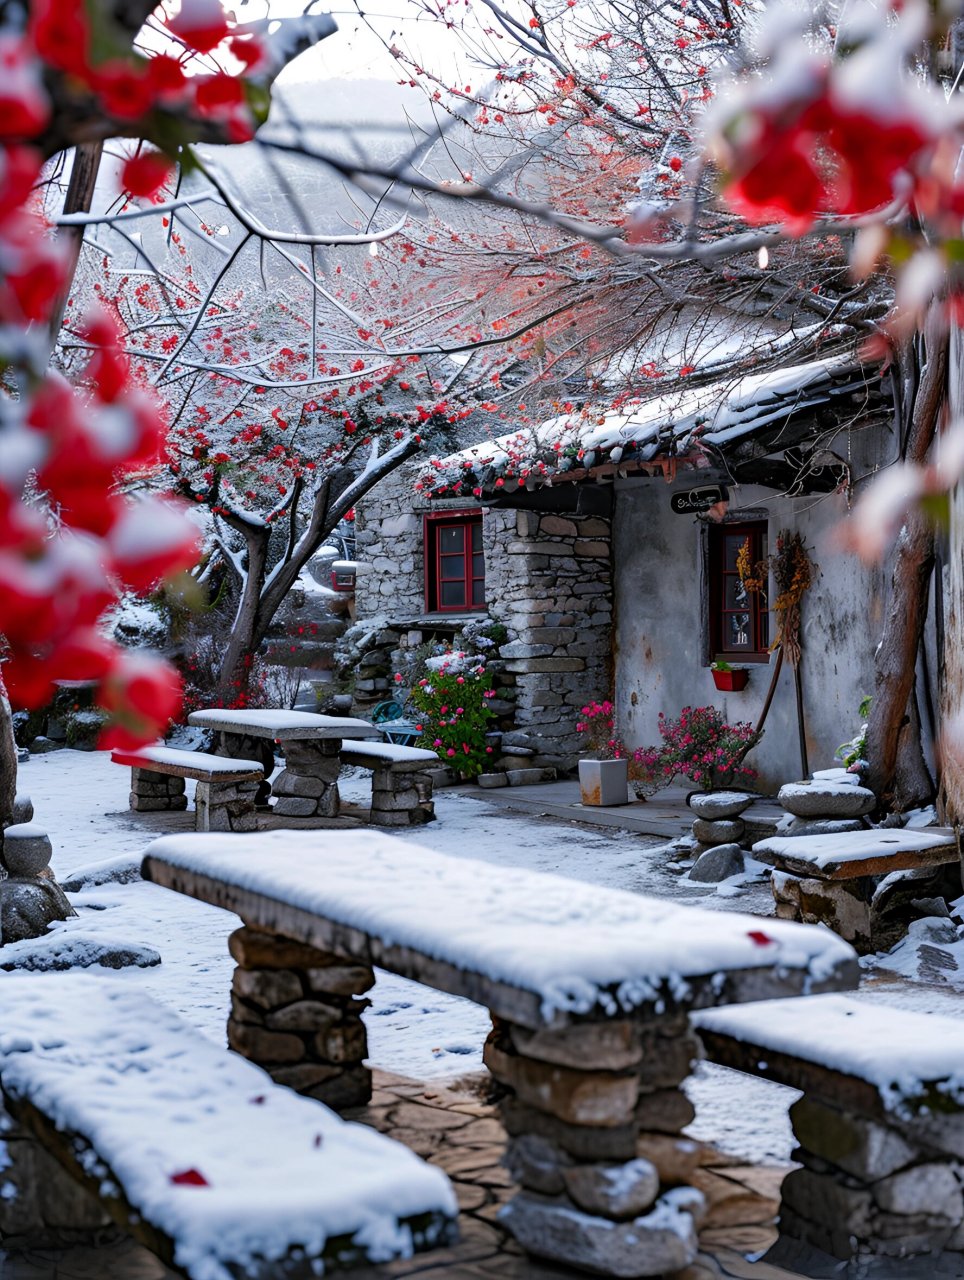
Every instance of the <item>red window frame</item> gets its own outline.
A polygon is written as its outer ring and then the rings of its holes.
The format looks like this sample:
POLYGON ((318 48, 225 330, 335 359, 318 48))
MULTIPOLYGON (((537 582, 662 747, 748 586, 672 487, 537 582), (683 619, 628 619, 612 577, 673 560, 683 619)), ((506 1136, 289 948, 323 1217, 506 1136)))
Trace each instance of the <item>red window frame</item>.
POLYGON ((708 546, 709 628, 710 660, 764 662, 769 660, 769 620, 767 587, 761 592, 748 592, 744 601, 739 600, 739 579, 735 564, 734 546, 739 546, 749 538, 751 563, 755 565, 765 558, 767 553, 767 522, 761 520, 742 523, 728 522, 708 526, 708 546), (746 618, 747 644, 733 645, 732 638, 737 620, 746 618))
POLYGON ((473 612, 486 610, 484 560, 481 575, 473 573, 473 557, 482 554, 481 540, 482 514, 481 509, 467 509, 427 515, 424 519, 425 593, 425 612, 473 612), (462 548, 460 552, 446 551, 439 535, 442 530, 463 529, 462 548), (442 603, 443 585, 461 583, 463 603, 442 603), (479 546, 474 547, 474 532, 479 531, 479 546), (481 601, 475 601, 476 594, 481 594, 481 601))

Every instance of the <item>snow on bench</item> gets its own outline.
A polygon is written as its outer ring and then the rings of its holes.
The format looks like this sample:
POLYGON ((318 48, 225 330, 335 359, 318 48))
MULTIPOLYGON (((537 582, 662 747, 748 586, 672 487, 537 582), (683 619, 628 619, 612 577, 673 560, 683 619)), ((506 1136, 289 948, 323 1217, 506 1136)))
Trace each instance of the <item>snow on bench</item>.
POLYGON ((798 876, 837 880, 884 874, 894 871, 939 865, 955 861, 959 856, 956 836, 951 828, 905 829, 878 828, 870 830, 796 837, 770 837, 751 846, 754 857, 763 862, 798 876))
POLYGON ((135 751, 112 750, 111 756, 112 762, 165 775, 214 782, 262 780, 264 773, 262 765, 256 761, 220 756, 202 752, 183 750, 159 746, 148 746, 135 751))
POLYGON ((233 910, 249 923, 366 964, 373 964, 488 1006, 495 1013, 523 1026, 565 1025, 572 1014, 614 1018, 630 1011, 655 1011, 856 985, 857 969, 852 948, 825 930, 734 913, 718 913, 536 872, 445 855, 374 831, 344 831, 337 834, 284 831, 245 836, 166 836, 148 846, 142 867, 145 878, 233 910))
MULTIPOLYGON (((317 1274, 364 1261, 384 1262, 451 1239, 457 1206, 448 1178, 404 1147, 365 1126, 347 1123, 323 1106, 274 1083, 261 1069, 206 1040, 166 1009, 122 983, 69 974, 61 977, 8 977, 3 979, 3 1022, 0 1031, 0 1084, 12 1115, 94 1193, 116 1222, 194 1280, 228 1280, 289 1274, 286 1263, 302 1274, 317 1274)), ((4 1177, 16 1191, 16 1171, 8 1168, 4 1177)))
POLYGON ((289 740, 340 739, 350 735, 361 737, 378 737, 378 730, 366 721, 350 717, 335 717, 306 712, 270 709, 245 709, 236 711, 217 709, 206 709, 189 713, 188 722, 192 725, 242 736, 268 737, 280 742, 289 740))
POLYGON ((343 741, 340 753, 342 761, 347 764, 370 769, 387 769, 394 773, 425 770, 440 762, 437 753, 430 750, 383 742, 365 742, 348 739, 343 741))
POLYGON ((806 1091, 830 1091, 830 1097, 862 1099, 864 1113, 914 1113, 937 1093, 950 1109, 964 1109, 964 1020, 860 1002, 835 994, 815 996, 807 1000, 776 1000, 753 1006, 727 1007, 698 1012, 693 1019, 711 1060, 806 1091))

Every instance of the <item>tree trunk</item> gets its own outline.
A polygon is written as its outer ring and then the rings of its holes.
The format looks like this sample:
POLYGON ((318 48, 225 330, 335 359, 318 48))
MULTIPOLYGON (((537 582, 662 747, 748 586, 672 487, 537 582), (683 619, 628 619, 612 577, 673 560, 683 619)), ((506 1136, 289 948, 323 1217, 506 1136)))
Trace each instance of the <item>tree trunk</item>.
POLYGON ((893 788, 894 806, 897 812, 905 812, 931 803, 935 796, 934 781, 926 762, 922 742, 922 730, 916 690, 911 696, 908 706, 908 714, 899 736, 893 788))
POLYGON ((11 707, 0 676, 0 867, 3 867, 2 846, 2 830, 12 822, 17 783, 17 751, 14 735, 11 707))
MULTIPOLYGON (((869 767, 865 780, 884 809, 893 804, 900 732, 909 721, 908 705, 915 682, 917 660, 923 634, 935 553, 932 520, 917 506, 908 515, 896 546, 889 607, 875 662, 875 688, 868 725, 867 748, 869 767)), ((913 362, 912 367, 904 370, 904 386, 914 387, 913 399, 906 403, 904 418, 907 426, 904 455, 911 463, 922 464, 927 458, 948 399, 948 341, 938 304, 932 306, 923 328, 901 359, 913 362)), ((895 379, 902 373, 895 368, 895 379)))
MULTIPOLYGON (((67 214, 89 212, 91 208, 103 151, 103 142, 79 144, 75 150, 68 187, 62 213, 67 214)), ((56 344, 80 255, 85 233, 84 226, 62 227, 58 233, 58 240, 68 246, 68 261, 66 275, 49 320, 49 329, 51 344, 56 344)))

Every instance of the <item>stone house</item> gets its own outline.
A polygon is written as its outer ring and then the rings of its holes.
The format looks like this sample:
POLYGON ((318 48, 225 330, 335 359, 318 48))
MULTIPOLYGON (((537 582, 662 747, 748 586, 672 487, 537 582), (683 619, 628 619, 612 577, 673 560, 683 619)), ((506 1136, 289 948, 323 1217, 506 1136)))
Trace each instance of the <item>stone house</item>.
MULTIPOLYGON (((656 742, 658 713, 676 716, 684 705, 715 704, 728 720, 757 722, 770 690, 773 617, 764 597, 748 598, 735 573, 735 554, 745 544, 756 561, 773 551, 779 531, 800 532, 821 572, 804 601, 800 682, 786 663, 773 691, 764 742, 750 757, 766 790, 802 775, 802 742, 810 769, 831 764, 834 750, 858 729, 858 703, 873 690, 873 661, 889 580, 887 566, 867 568, 833 544, 860 486, 897 456, 887 381, 876 371, 838 357, 708 386, 601 415, 582 415, 475 447, 440 462, 430 491, 414 492, 415 471, 379 489, 358 512, 358 617, 384 622, 385 646, 414 644, 429 634, 454 636, 483 617, 507 629, 498 659, 506 744, 569 766, 582 745, 575 726, 585 702, 615 692, 621 735, 631 747, 656 742), (748 675, 744 689, 722 692, 715 687, 711 663, 722 659, 748 675)), ((919 703, 927 722, 935 664, 921 663, 919 703)))

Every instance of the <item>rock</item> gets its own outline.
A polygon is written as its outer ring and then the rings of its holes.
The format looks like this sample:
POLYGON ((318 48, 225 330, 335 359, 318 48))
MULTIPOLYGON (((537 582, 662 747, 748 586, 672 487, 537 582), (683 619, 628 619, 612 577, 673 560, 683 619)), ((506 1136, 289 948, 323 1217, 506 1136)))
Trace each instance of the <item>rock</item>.
POLYGON ((34 807, 30 796, 19 792, 15 797, 12 816, 12 824, 19 824, 30 823, 34 816, 34 807))
POLYGON ((483 773, 478 776, 476 780, 479 786, 485 788, 496 788, 505 786, 509 784, 509 780, 505 773, 483 773))
POLYGON ((0 882, 0 945, 43 936, 54 921, 68 919, 76 914, 58 885, 51 879, 10 879, 0 882))
POLYGON ((728 792, 723 791, 690 795, 688 804, 698 818, 710 821, 738 817, 757 797, 750 793, 728 792))
POLYGON ((648 1160, 638 1157, 631 1161, 619 1164, 579 1164, 564 1168, 563 1177, 567 1193, 577 1206, 586 1212, 619 1221, 637 1217, 651 1207, 659 1192, 660 1180, 656 1169, 648 1160))
POLYGON ((512 1046, 520 1053, 530 1058, 584 1070, 589 1067, 599 1069, 620 1071, 637 1066, 643 1059, 642 1029, 638 1024, 625 1020, 614 1020, 601 1023, 575 1024, 557 1031, 543 1029, 536 1031, 514 1025, 509 1030, 512 1046))
POLYGON ((291 1004, 267 1014, 264 1021, 268 1028, 276 1031, 307 1032, 311 1033, 327 1029, 342 1017, 342 1010, 337 1007, 310 1000, 298 1000, 291 1004))
POLYGON ((500 1043, 498 1033, 492 1032, 485 1042, 483 1061, 496 1080, 512 1088, 521 1101, 569 1124, 609 1128, 631 1123, 638 1094, 638 1083, 635 1076, 601 1071, 585 1071, 541 1062, 512 1052, 500 1043))
POLYGON ((818 1156, 855 1177, 868 1181, 886 1177, 918 1158, 918 1152, 899 1133, 887 1126, 826 1105, 812 1097, 803 1096, 790 1107, 789 1115, 794 1133, 803 1150, 818 1156))
POLYGON ((316 799, 325 792, 329 783, 324 779, 319 777, 293 773, 285 768, 272 782, 272 794, 276 796, 299 797, 316 799))
POLYGON ((701 1151, 700 1145, 690 1139, 652 1132, 640 1132, 636 1146, 637 1154, 655 1166, 663 1186, 681 1186, 687 1183, 700 1163, 701 1151))
POLYGON ((512 1136, 533 1134, 547 1139, 578 1160, 617 1161, 629 1160, 635 1157, 638 1128, 635 1122, 613 1128, 590 1127, 570 1124, 525 1104, 513 1095, 499 1100, 499 1112, 506 1131, 512 1136))
POLYGON ((506 777, 510 786, 525 786, 538 784, 546 780, 545 771, 540 768, 526 768, 522 769, 510 769, 506 771, 506 777))
POLYGON ((959 1184, 951 1168, 946 1163, 930 1163, 915 1166, 896 1173, 875 1183, 872 1188, 873 1197, 877 1204, 887 1212, 903 1215, 925 1214, 931 1217, 941 1217, 957 1225, 964 1216, 964 1201, 959 1184))
POLYGON ((877 805, 874 793, 864 787, 835 783, 798 782, 784 785, 780 790, 777 798, 782 807, 795 816, 805 818, 839 818, 850 819, 860 817, 870 812, 877 805))
POLYGON ((840 834, 865 829, 862 819, 809 819, 793 817, 788 815, 778 825, 776 834, 784 836, 799 836, 840 834))
POLYGON ((52 854, 52 844, 44 828, 33 823, 23 823, 8 826, 3 833, 3 861, 12 877, 33 877, 49 865, 52 854))
POLYGON ((240 997, 266 1009, 275 1009, 301 999, 303 993, 301 980, 298 974, 289 970, 251 970, 238 968, 234 972, 231 989, 240 997))
POLYGON ((818 1223, 831 1223, 846 1235, 866 1239, 871 1235, 874 1204, 870 1189, 847 1186, 831 1175, 820 1174, 808 1168, 799 1168, 791 1171, 784 1180, 781 1190, 781 1224, 783 1220, 783 1207, 807 1220, 818 1223))
POLYGON ((237 1022, 229 1017, 227 1026, 229 1048, 243 1056, 260 1064, 269 1063, 287 1064, 303 1060, 306 1052, 302 1040, 296 1035, 271 1031, 252 1024, 237 1022))
POLYGON ((45 736, 38 736, 31 741, 29 748, 29 752, 36 755, 48 753, 64 749, 64 743, 45 736))
POLYGON ((549 1140, 533 1134, 525 1134, 509 1139, 503 1163, 513 1180, 528 1189, 544 1195, 559 1195, 565 1190, 564 1170, 573 1163, 571 1157, 549 1140))
POLYGON ((305 970, 305 978, 312 993, 340 996, 360 995, 372 988, 375 983, 374 970, 370 966, 345 964, 328 966, 321 968, 312 968, 305 970))
POLYGON ((734 843, 724 843, 708 850, 700 856, 688 874, 688 879, 701 883, 717 883, 744 872, 745 867, 744 855, 739 845, 734 843))
POLYGON ((155 949, 136 942, 106 941, 72 930, 68 932, 60 931, 15 942, 5 938, 0 953, 0 971, 23 970, 35 972, 51 971, 55 972, 98 966, 115 970, 127 967, 151 967, 161 963, 161 956, 155 949))
POLYGON ((276 816, 300 817, 314 816, 318 807, 316 798, 304 797, 282 796, 276 800, 272 810, 276 816))
POLYGON ((500 1210, 499 1221, 525 1250, 535 1255, 604 1275, 623 1277, 659 1276, 681 1270, 694 1260, 698 1247, 692 1217, 682 1209, 677 1209, 667 1197, 660 1198, 651 1214, 625 1223, 614 1223, 608 1219, 580 1212, 565 1198, 542 1197, 530 1192, 522 1192, 500 1210))
POLYGON ((664 1089, 641 1095, 635 1111, 637 1121, 641 1129, 671 1134, 677 1134, 695 1119, 695 1109, 686 1094, 677 1089, 664 1089))
POLYGON ((702 844, 712 846, 739 841, 745 833, 745 825, 742 819, 737 818, 714 820, 713 821, 697 818, 692 825, 693 836, 702 844))
POLYGON ((322 1061, 340 1064, 360 1063, 367 1055, 367 1036, 364 1023, 358 1017, 352 1017, 319 1032, 313 1040, 314 1051, 322 1061))

